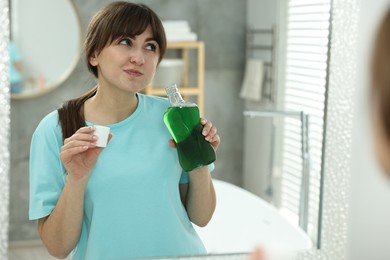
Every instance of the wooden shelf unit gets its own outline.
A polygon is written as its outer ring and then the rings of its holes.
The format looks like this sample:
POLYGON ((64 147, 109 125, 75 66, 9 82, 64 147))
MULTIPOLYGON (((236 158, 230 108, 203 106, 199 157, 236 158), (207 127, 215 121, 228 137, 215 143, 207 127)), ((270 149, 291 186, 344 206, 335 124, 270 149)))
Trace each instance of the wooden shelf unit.
MULTIPOLYGON (((177 49, 181 50, 181 57, 184 61, 183 72, 183 80, 182 85, 178 86, 179 90, 185 100, 189 96, 196 96, 197 100, 197 104, 199 108, 200 114, 203 117, 204 107, 204 71, 205 63, 204 42, 200 41, 185 41, 181 42, 167 42, 167 49, 177 49), (194 48, 197 52, 196 84, 195 86, 191 86, 189 82, 189 61, 190 63, 189 51, 194 48)), ((166 96, 165 89, 160 87, 154 87, 153 85, 149 85, 145 90, 145 94, 151 95, 166 96)))

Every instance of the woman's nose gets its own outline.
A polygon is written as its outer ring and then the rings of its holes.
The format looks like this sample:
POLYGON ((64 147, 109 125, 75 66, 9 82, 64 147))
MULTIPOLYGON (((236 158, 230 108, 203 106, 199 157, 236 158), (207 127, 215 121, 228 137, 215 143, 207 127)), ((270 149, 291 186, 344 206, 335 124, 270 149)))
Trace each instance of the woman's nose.
POLYGON ((135 50, 131 53, 130 58, 130 62, 134 64, 141 65, 145 63, 145 58, 143 54, 142 50, 135 50))

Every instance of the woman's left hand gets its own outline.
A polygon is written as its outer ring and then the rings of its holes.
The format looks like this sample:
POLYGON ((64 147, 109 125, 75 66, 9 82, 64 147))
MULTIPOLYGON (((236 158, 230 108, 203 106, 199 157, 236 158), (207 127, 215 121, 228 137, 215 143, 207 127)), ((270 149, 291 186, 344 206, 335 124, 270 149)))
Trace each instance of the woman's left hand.
POLYGON ((201 118, 201 123, 203 126, 203 128, 202 133, 205 138, 205 140, 209 142, 211 144, 216 152, 220 144, 220 137, 217 133, 217 129, 211 122, 204 118, 201 118))
MULTIPOLYGON (((216 152, 220 144, 220 138, 218 134, 217 133, 217 129, 216 127, 212 125, 212 123, 204 118, 201 118, 201 123, 203 126, 203 128, 202 133, 206 140, 211 144, 216 152)), ((173 139, 170 139, 169 141, 169 145, 173 148, 177 147, 173 139)))

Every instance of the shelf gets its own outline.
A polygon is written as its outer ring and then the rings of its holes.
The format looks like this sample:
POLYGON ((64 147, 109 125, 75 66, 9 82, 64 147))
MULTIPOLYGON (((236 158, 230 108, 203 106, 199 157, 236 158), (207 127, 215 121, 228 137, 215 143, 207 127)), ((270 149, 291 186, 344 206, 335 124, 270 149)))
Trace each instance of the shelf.
POLYGON ((177 41, 173 42, 167 42, 167 48, 170 49, 177 49, 194 48, 198 48, 204 45, 204 43, 200 41, 177 41))
MULTIPOLYGON (((179 90, 181 94, 185 99, 187 95, 188 96, 197 96, 197 104, 199 108, 201 116, 203 116, 204 102, 204 43, 201 41, 178 41, 176 42, 167 42, 167 49, 177 49, 181 50, 181 57, 184 61, 183 76, 182 86, 179 86, 179 90), (196 73, 196 83, 189 82, 189 72, 190 54, 189 56, 190 49, 194 49, 197 53, 196 57, 196 61, 197 65, 194 73, 196 73), (195 86, 191 85, 195 84, 195 86)), ((150 85, 145 89, 145 93, 149 95, 166 96, 165 88, 151 85, 150 85)))
MULTIPOLYGON (((181 95, 185 96, 194 95, 199 95, 199 89, 194 87, 180 87, 179 85, 179 90, 181 94, 181 95)), ((148 90, 148 94, 152 95, 165 96, 166 96, 166 92, 164 88, 162 87, 160 88, 158 87, 154 87, 148 90)))

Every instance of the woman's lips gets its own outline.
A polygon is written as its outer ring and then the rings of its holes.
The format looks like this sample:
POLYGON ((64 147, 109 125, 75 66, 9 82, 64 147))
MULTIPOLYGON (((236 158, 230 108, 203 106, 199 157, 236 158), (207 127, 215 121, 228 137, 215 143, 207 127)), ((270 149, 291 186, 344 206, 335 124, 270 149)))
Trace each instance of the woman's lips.
POLYGON ((125 70, 125 72, 129 75, 134 77, 138 77, 143 75, 144 74, 139 71, 134 69, 128 69, 130 70, 125 70))

